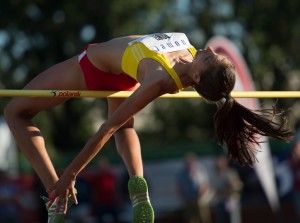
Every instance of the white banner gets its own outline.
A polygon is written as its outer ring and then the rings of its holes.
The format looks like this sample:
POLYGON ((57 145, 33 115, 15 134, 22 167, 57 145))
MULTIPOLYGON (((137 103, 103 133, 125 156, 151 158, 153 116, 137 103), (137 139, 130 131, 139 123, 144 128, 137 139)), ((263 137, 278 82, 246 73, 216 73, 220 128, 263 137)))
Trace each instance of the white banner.
POLYGON ((17 151, 16 144, 12 135, 4 119, 5 118, 0 117, 0 170, 9 172, 7 173, 11 175, 16 175, 18 172, 18 156, 17 151))

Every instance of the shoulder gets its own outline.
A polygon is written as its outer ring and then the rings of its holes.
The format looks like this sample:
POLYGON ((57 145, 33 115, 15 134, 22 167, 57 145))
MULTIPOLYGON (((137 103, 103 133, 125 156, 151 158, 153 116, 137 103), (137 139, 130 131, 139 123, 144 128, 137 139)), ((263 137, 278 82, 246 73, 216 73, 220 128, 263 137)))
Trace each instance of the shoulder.
POLYGON ((143 82, 140 84, 148 84, 160 89, 160 93, 163 94, 169 93, 171 94, 178 93, 178 88, 176 84, 164 68, 159 65, 157 65, 157 67, 158 68, 149 70, 145 73, 143 82))

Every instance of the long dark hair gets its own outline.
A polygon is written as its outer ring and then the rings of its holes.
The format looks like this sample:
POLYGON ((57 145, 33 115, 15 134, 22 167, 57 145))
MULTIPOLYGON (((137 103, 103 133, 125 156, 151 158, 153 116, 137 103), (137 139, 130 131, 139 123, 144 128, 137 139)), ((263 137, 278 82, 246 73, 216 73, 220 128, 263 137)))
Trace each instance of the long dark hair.
POLYGON ((227 147, 229 158, 242 165, 248 165, 252 166, 256 160, 255 153, 255 145, 259 145, 260 136, 270 136, 285 141, 289 141, 294 136, 288 125, 287 120, 283 111, 279 111, 274 107, 270 109, 252 110, 245 107, 239 103, 232 97, 231 98, 230 93, 234 87, 236 74, 234 65, 228 61, 227 63, 220 63, 201 74, 200 83, 194 86, 195 89, 206 101, 217 104, 217 110, 214 116, 214 125, 217 137, 219 143, 227 147))

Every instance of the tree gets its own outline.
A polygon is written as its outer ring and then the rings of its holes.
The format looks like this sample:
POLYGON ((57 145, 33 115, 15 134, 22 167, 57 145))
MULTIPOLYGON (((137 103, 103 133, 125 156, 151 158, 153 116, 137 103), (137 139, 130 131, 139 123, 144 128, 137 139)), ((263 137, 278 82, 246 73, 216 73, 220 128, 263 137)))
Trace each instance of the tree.
MULTIPOLYGON (((163 6, 159 0, 149 1, 140 1, 136 0, 126 1, 119 0, 99 1, 92 0, 85 3, 55 0, 50 2, 44 1, 20 1, 0 1, 0 8, 1 12, 0 45, 1 52, 0 59, 0 74, 1 80, 0 87, 10 89, 20 89, 41 71, 52 65, 75 55, 89 42, 100 42, 114 37, 136 33, 146 33, 152 23, 147 23, 151 16, 158 8, 163 6)), ((35 119, 46 126, 42 129, 47 138, 47 142, 54 147, 63 150, 67 150, 82 147, 86 141, 87 137, 94 132, 95 128, 92 124, 96 118, 97 123, 105 117, 99 110, 98 106, 105 109, 105 100, 71 100, 55 109, 42 113, 35 119), (93 119, 91 114, 100 115, 93 119)), ((7 100, 1 99, 0 106, 2 112, 7 100)))
MULTIPOLYGON (((300 4, 297 0, 261 1, 248 1, 227 0, 223 1, 199 0, 180 1, 172 0, 154 0, 150 1, 136 0, 125 1, 121 0, 101 1, 92 0, 85 3, 55 0, 50 2, 44 1, 15 0, 15 1, 0 1, 0 78, 0 87, 5 88, 11 88, 20 89, 39 72, 52 65, 77 54, 89 42, 100 42, 115 37, 131 34, 139 34, 175 31, 187 33, 192 43, 197 48, 203 48, 208 39, 215 35, 223 35, 234 41, 244 56, 256 81, 256 87, 260 90, 299 90, 299 65, 300 61, 298 41, 300 35, 298 10, 300 4)), ((146 142, 157 141, 172 142, 179 138, 193 142, 205 140, 211 140, 214 136, 212 118, 214 107, 203 103, 201 99, 195 100, 159 99, 148 107, 151 112, 146 115, 156 122, 156 126, 146 125, 143 114, 138 116, 140 124, 138 130, 141 136, 147 138, 146 142), (164 136, 158 139, 157 135, 164 136)), ((69 150, 82 147, 90 135, 99 127, 99 123, 105 118, 105 100, 100 99, 92 100, 74 99, 59 107, 40 114, 36 119, 41 125, 49 143, 60 150, 69 150)), ((297 105, 297 101, 293 99, 279 101, 280 107, 297 105)), ((296 110, 291 114, 291 120, 298 120, 300 112, 296 110)), ((0 106, 2 112, 7 99, 1 99, 0 106)), ((263 102, 269 103, 269 99, 263 102)))

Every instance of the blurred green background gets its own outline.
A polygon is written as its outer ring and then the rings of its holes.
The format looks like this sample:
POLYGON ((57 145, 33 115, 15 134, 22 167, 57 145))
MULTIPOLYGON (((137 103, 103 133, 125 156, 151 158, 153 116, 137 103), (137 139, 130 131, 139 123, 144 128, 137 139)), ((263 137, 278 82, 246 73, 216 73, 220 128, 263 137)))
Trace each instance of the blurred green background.
MULTIPOLYGON (((100 1, 90 0, 84 3, 79 1, 55 1, 10 0, 12 1, 0 1, 0 89, 20 89, 41 71, 52 65, 75 55, 88 43, 104 41, 116 37, 134 34, 141 34, 173 31, 186 33, 196 48, 204 47, 208 39, 217 35, 225 36, 234 42, 241 52, 247 63, 253 76, 257 90, 299 90, 300 82, 299 66, 300 62, 299 50, 300 26, 299 1, 293 0, 263 1, 245 0, 241 1, 233 0, 154 0, 150 1, 136 0, 125 1, 121 0, 100 1)), ((214 132, 212 122, 214 107, 206 104, 200 99, 168 99, 160 99, 147 107, 143 113, 137 116, 137 127, 142 143, 150 147, 152 153, 160 153, 163 145, 177 144, 179 139, 187 148, 203 141, 210 142, 214 152, 214 132), (152 142, 156 146, 149 146, 152 142)), ((65 152, 73 152, 81 149, 89 136, 93 134, 105 117, 106 111, 106 103, 104 99, 74 99, 54 109, 41 113, 36 119, 47 140, 48 148, 53 154, 65 152)), ((289 115, 291 127, 295 128, 300 115, 300 102, 294 99, 279 99, 276 105, 281 108, 291 108, 289 115)), ((0 116, 3 109, 9 98, 0 98, 0 116)), ((275 101, 266 99, 261 101, 263 107, 272 105, 275 101)), ((179 152, 172 149, 167 150, 170 154, 179 152)), ((186 149, 178 146, 178 150, 186 149)), ((143 150, 147 154, 147 147, 143 150)))
MULTIPOLYGON (((208 40, 213 36, 222 35, 233 41, 244 57, 251 71, 257 90, 300 90, 300 13, 300 2, 296 0, 153 0, 101 0, 76 1, 56 0, 49 1, 37 0, 0 0, 0 89, 20 89, 41 71, 52 65, 78 54, 85 45, 91 42, 101 42, 116 37, 135 34, 143 34, 161 32, 185 32, 193 45, 197 48, 203 48, 208 40)), ((223 151, 216 143, 212 120, 215 107, 205 103, 200 99, 157 99, 136 116, 136 128, 140 137, 145 161, 151 161, 182 157, 187 151, 192 151, 201 156, 213 156, 223 151)), ((80 150, 106 117, 106 99, 73 99, 53 109, 41 113, 34 119, 44 134, 50 154, 58 168, 66 166, 80 150)), ((296 130, 300 116, 300 100, 291 99, 264 99, 260 101, 262 107, 269 107, 275 103, 278 108, 291 108, 288 117, 292 128, 296 130)), ((115 164, 122 162, 116 153, 112 138, 100 154, 109 158, 115 164)), ((271 139, 271 150, 275 153, 290 149, 289 145, 271 139)), ((19 173, 26 173, 32 171, 21 155, 19 173)), ((0 98, 0 117, 3 113, 3 109, 10 98, 0 98)))

